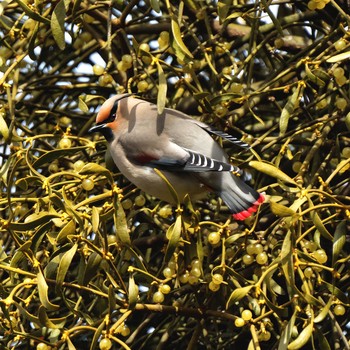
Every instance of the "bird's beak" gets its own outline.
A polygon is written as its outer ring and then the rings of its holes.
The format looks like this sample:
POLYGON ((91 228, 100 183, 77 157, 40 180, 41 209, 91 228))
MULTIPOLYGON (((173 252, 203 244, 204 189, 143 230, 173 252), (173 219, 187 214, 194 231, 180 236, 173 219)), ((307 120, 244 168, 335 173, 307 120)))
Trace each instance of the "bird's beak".
POLYGON ((96 125, 92 127, 88 130, 88 133, 101 132, 102 130, 102 129, 106 128, 106 124, 100 124, 96 125))

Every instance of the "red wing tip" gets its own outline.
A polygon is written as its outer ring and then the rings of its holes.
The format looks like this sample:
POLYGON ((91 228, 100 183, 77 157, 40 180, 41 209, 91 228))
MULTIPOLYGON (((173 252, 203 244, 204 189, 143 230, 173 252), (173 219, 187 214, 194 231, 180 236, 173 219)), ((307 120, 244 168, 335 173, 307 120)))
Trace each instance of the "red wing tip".
POLYGON ((248 209, 238 213, 236 213, 232 215, 234 219, 239 220, 244 220, 250 216, 255 212, 256 212, 260 204, 261 204, 264 202, 265 198, 261 193, 259 197, 248 209))

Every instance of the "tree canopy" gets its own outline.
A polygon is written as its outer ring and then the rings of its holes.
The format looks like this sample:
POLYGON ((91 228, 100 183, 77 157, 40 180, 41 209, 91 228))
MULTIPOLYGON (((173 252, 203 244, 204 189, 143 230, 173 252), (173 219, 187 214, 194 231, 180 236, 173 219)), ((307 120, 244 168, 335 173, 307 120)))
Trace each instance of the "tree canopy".
POLYGON ((0 3, 0 242, 0 344, 3 349, 165 349, 349 349, 349 307, 350 127, 349 60, 350 56, 349 3, 345 0, 275 1, 147 0, 143 1, 41 0, 5 0, 0 3), (234 164, 244 170, 251 185, 265 193, 266 201, 255 215, 243 222, 235 222, 221 200, 213 195, 200 202, 192 203, 190 198, 174 207, 142 193, 125 179, 112 164, 103 137, 88 134, 99 108, 106 98, 122 92, 133 93, 143 99, 156 103, 160 112, 166 107, 176 108, 250 144, 250 149, 241 149, 225 141, 220 141, 234 164))

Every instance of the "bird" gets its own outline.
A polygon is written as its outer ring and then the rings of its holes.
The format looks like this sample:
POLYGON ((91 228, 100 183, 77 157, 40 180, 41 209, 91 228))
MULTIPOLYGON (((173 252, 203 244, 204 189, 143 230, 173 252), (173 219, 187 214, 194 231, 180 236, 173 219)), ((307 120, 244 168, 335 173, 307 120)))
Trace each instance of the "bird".
POLYGON ((192 201, 204 199, 209 192, 213 192, 219 196, 228 207, 234 219, 239 220, 244 220, 253 214, 264 201, 264 195, 247 185, 242 179, 242 171, 237 167, 229 163, 229 157, 220 145, 214 140, 213 136, 219 136, 241 147, 250 148, 245 143, 224 132, 220 131, 181 112, 170 108, 165 108, 160 115, 155 104, 135 97, 133 94, 125 93, 116 95, 108 99, 103 103, 96 116, 96 124, 87 131, 91 133, 100 132, 106 139, 112 159, 119 170, 129 181, 146 193, 172 204, 176 204, 176 200, 165 180, 159 175, 160 171, 175 190, 180 201, 188 194, 192 201))

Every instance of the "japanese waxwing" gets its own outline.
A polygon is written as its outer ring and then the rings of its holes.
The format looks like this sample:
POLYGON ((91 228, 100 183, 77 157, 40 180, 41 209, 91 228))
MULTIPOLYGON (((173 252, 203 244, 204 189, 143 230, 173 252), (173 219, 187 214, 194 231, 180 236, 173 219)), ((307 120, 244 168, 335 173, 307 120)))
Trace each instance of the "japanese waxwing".
POLYGON ((105 101, 97 115, 96 121, 97 125, 91 128, 88 132, 101 132, 109 143, 110 153, 117 167, 125 177, 139 188, 149 194, 170 203, 176 202, 168 186, 153 168, 160 170, 176 191, 181 201, 187 193, 193 201, 203 198, 207 192, 214 192, 221 197, 232 213, 234 218, 238 220, 244 220, 257 210, 258 206, 264 201, 264 196, 251 188, 239 178, 240 169, 228 163, 228 156, 210 134, 215 134, 243 147, 249 147, 230 135, 213 129, 209 126, 173 109, 165 109, 161 115, 158 114, 156 105, 133 97, 129 94, 121 94, 110 98, 105 101))

